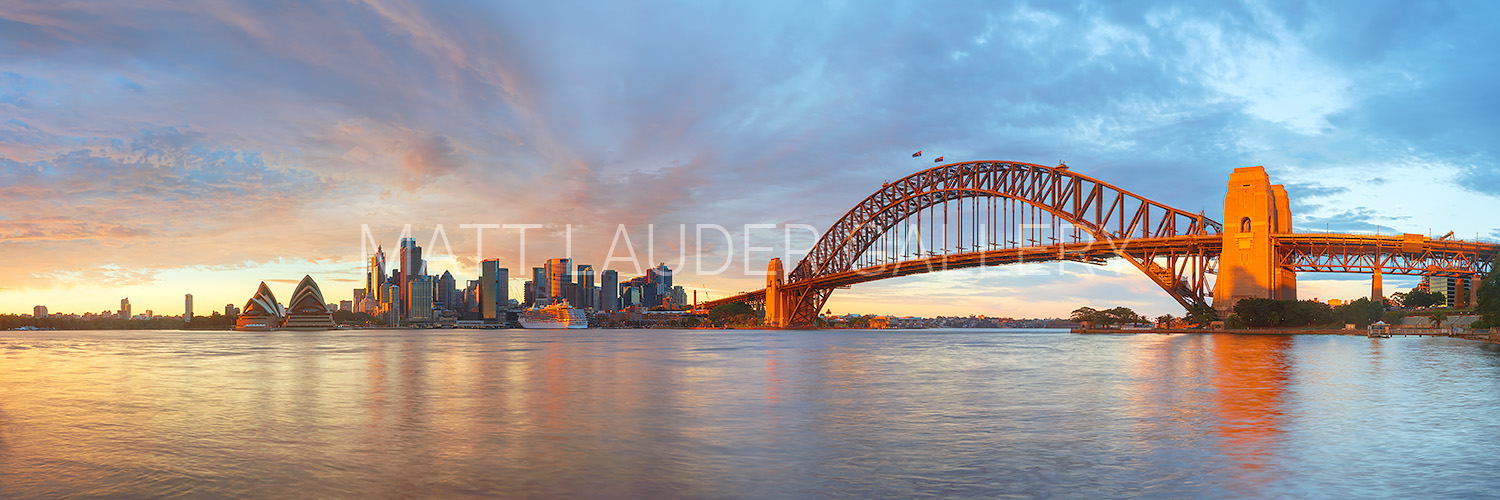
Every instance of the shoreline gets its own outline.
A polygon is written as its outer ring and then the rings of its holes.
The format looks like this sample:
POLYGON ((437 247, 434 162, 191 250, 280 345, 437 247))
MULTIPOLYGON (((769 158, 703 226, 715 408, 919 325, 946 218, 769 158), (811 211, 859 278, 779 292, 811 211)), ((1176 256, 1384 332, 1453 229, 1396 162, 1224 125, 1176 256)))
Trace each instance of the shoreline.
POLYGON ((1114 329, 1073 328, 1069 333, 1082 334, 1212 334, 1219 333, 1257 335, 1293 335, 1300 334, 1323 335, 1350 335, 1367 336, 1367 331, 1363 329, 1317 329, 1283 328, 1229 329, 1214 329, 1169 328, 1133 329, 1128 330, 1114 329))

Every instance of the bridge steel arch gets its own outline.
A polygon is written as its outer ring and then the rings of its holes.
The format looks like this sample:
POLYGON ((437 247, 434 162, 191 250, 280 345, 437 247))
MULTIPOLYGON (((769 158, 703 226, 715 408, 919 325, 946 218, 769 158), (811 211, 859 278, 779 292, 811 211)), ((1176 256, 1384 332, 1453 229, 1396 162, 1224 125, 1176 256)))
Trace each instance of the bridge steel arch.
POLYGON ((1205 279, 1214 252, 1197 250, 1164 252, 1131 248, 1131 241, 1190 236, 1216 244, 1223 230, 1219 222, 1145 198, 1100 180, 1059 167, 1004 161, 975 161, 948 164, 927 169, 886 184, 835 222, 787 277, 778 297, 766 296, 767 301, 777 300, 778 317, 766 319, 775 326, 812 326, 834 287, 816 285, 820 280, 854 270, 859 257, 883 234, 924 209, 967 198, 990 197, 1014 200, 1045 211, 1087 233, 1096 244, 1106 246, 1108 253, 1127 260, 1186 308, 1208 304, 1209 289, 1205 279))

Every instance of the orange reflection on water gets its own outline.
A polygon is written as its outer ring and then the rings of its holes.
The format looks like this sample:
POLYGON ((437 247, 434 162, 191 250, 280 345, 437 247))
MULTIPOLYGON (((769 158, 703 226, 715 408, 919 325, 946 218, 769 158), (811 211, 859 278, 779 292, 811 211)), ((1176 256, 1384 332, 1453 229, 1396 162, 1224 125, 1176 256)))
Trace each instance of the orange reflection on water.
MULTIPOLYGON (((1274 456, 1284 431, 1281 427, 1282 404, 1290 376, 1290 369, 1286 356, 1293 343, 1293 337, 1280 335, 1244 335, 1221 334, 1213 336, 1212 351, 1214 369, 1210 382, 1215 391, 1213 406, 1219 420, 1215 430, 1224 453, 1240 468, 1249 471, 1261 471, 1274 462, 1274 456)), ((1272 477, 1262 477, 1254 483, 1269 481, 1272 477)))

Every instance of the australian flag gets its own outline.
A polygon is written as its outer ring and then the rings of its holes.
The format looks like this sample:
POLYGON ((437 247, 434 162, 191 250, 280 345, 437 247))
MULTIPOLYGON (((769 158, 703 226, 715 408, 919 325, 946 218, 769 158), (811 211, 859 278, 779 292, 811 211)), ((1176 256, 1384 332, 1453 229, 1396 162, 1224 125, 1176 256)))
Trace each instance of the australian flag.
POLYGON ((935 163, 939 163, 943 161, 944 157, 943 156, 939 156, 933 160, 935 163))
POLYGON ((922 155, 922 151, 918 151, 912 154, 912 157, 919 157, 922 155))

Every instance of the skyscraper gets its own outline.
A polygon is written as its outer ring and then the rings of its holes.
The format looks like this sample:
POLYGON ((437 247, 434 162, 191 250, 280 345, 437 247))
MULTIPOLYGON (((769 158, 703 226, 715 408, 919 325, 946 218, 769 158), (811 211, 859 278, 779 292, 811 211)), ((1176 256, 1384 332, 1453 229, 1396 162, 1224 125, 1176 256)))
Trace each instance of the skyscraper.
POLYGON ((407 318, 411 321, 416 322, 431 321, 435 319, 433 307, 436 280, 429 276, 417 276, 409 281, 409 295, 410 299, 407 318))
POLYGON ((603 270, 600 277, 601 282, 600 289, 603 295, 601 299, 601 307, 607 311, 616 311, 620 309, 618 275, 615 270, 603 270))
POLYGON ((544 304, 549 302, 549 294, 550 288, 548 285, 546 267, 537 267, 532 269, 532 274, 531 287, 533 295, 533 303, 538 304, 544 304))
POLYGON ((193 314, 193 294, 185 294, 185 304, 184 321, 191 321, 193 314))
POLYGON ((482 320, 494 320, 501 319, 501 310, 508 302, 508 269, 499 267, 499 259, 481 261, 481 278, 479 282, 479 298, 482 320))
POLYGON ((374 304, 378 307, 379 303, 386 299, 382 294, 385 290, 384 285, 387 279, 386 272, 386 258, 382 248, 377 245, 377 252, 370 257, 370 261, 367 266, 366 287, 365 286, 366 293, 370 300, 369 302, 374 304))
POLYGON ((457 293, 456 281, 450 272, 445 270, 443 274, 437 279, 436 302, 442 309, 451 310, 456 310, 455 300, 457 293))
POLYGON ((595 301, 593 292, 594 288, 594 272, 591 265, 579 264, 576 269, 577 271, 576 278, 577 282, 575 307, 582 308, 593 308, 595 301))
POLYGON ((572 282, 571 258, 555 258, 545 261, 545 288, 548 296, 556 300, 568 298, 565 292, 565 284, 572 282))
POLYGON ((644 307, 651 308, 661 305, 670 298, 672 287, 672 271, 664 263, 660 263, 655 267, 647 270, 646 285, 641 293, 644 307))
MULTIPOLYGON (((479 297, 481 280, 468 280, 465 288, 462 293, 462 307, 461 311, 465 319, 473 319, 468 315, 475 312, 479 309, 480 300, 479 297)), ((478 317, 482 318, 482 314, 478 317)))
POLYGON ((118 317, 121 319, 131 319, 131 306, 128 297, 120 300, 120 307, 118 313, 118 317))
POLYGON ((48 310, 46 306, 42 305, 38 305, 34 307, 33 317, 41 318, 48 316, 48 310))
MULTIPOLYGON (((401 297, 400 303, 408 314, 404 317, 411 319, 410 313, 416 306, 413 302, 413 290, 410 284, 416 278, 424 275, 421 247, 417 246, 415 238, 403 238, 400 243, 400 249, 401 281, 399 282, 401 297)), ((430 308, 430 297, 426 299, 428 303, 427 307, 430 308)))

